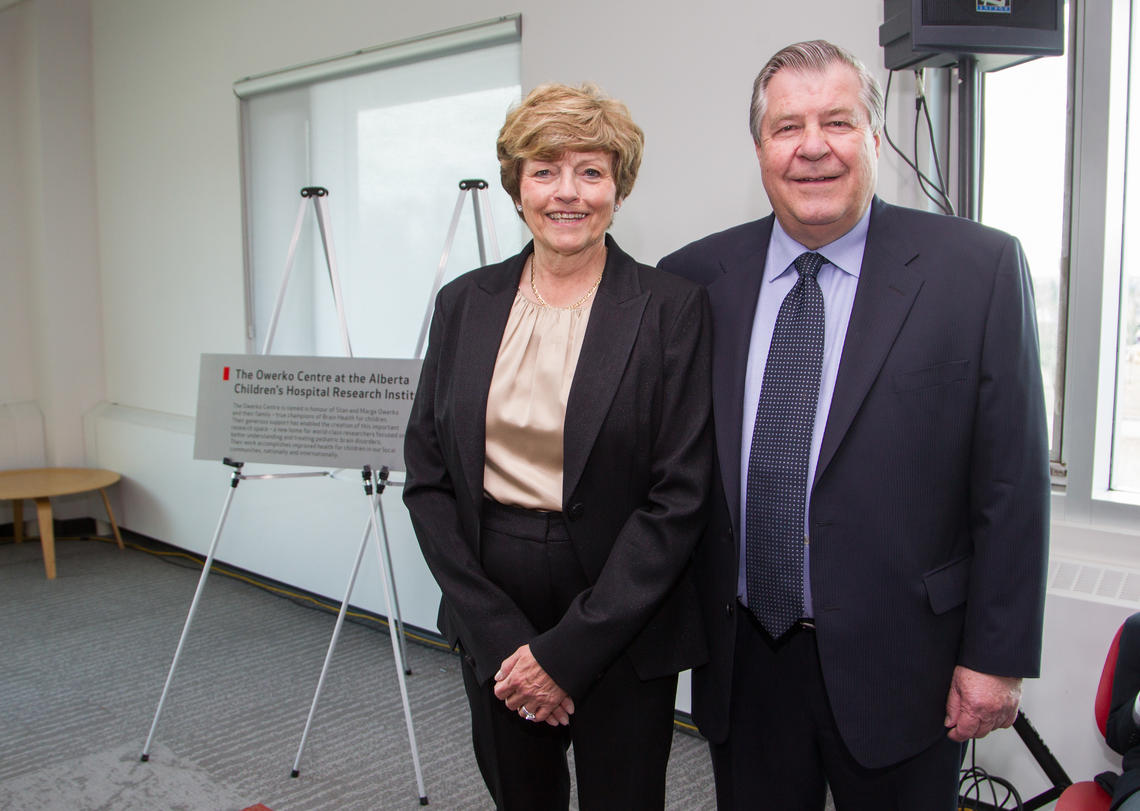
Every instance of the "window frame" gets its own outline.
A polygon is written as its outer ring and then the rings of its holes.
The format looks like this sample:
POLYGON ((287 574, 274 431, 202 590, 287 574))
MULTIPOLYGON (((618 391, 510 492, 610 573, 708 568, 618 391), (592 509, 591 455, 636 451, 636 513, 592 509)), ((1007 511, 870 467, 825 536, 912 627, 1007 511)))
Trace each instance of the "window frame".
MULTIPOLYGON (((254 183, 251 154, 252 141, 249 102, 294 91, 307 94, 313 87, 393 69, 397 71, 423 63, 433 70, 430 63, 507 46, 521 48, 521 15, 516 13, 375 46, 336 56, 242 78, 234 83, 240 134, 240 156, 243 227, 243 268, 246 352, 253 354, 260 351, 264 335, 259 334, 259 303, 264 304, 265 297, 257 276, 264 271, 264 262, 256 261, 255 248, 264 252, 265 246, 255 238, 254 183)), ((322 260, 316 260, 317 244, 305 244, 315 239, 316 223, 312 217, 305 217, 311 228, 301 231, 302 240, 298 245, 298 266, 304 264, 303 256, 312 255, 321 269, 314 269, 319 277, 308 278, 305 272, 294 272, 290 277, 291 288, 310 283, 320 285, 324 274, 322 260)), ((345 185, 336 191, 338 199, 359 201, 361 195, 355 171, 344 171, 345 185)), ((357 160, 356 132, 346 128, 343 137, 352 142, 338 157, 347 167, 357 160)), ((307 121, 303 124, 307 162, 313 160, 309 150, 318 130, 307 121)), ((298 290, 289 291, 287 303, 296 304, 298 290)), ((319 292, 310 291, 310 296, 324 296, 329 292, 321 285, 319 292)), ((350 237, 342 242, 350 242, 353 223, 348 221, 350 237)), ((272 351, 281 353, 280 340, 272 351)), ((505 220, 509 227, 514 218, 505 220)), ((342 280, 342 290, 348 292, 342 280)))
POLYGON ((1121 247, 1124 189, 1123 172, 1109 170, 1122 165, 1127 126, 1127 79, 1131 0, 1087 0, 1073 3, 1070 100, 1072 116, 1068 301, 1061 455, 1066 469, 1066 486, 1053 497, 1054 523, 1088 525, 1109 531, 1140 532, 1140 494, 1110 489, 1114 424, 1121 283, 1121 247))
MULTIPOLYGON (((1067 0, 1067 39, 1064 60, 1066 76, 1066 105, 1064 119, 1064 163, 1061 174, 1063 178, 1057 287, 1056 314, 1056 358, 1053 373, 1052 390, 1046 389, 1045 397, 1052 401, 1049 454, 1052 484, 1056 488, 1065 488, 1067 472, 1064 454, 1064 425, 1067 360, 1066 346, 1068 333, 1072 206, 1074 128, 1074 71, 1076 44, 1074 17, 1076 2, 1067 0)), ((986 162, 986 138, 990 136, 986 121, 989 72, 984 72, 977 114, 982 122, 982 136, 979 185, 981 222, 991 224, 985 216, 986 162)), ((1016 62, 1003 70, 1016 70, 1020 62, 1016 62)), ((1039 289, 1037 303, 1042 304, 1039 289)), ((1014 230, 1014 236, 1025 236, 1014 230)), ((1031 268, 1036 268, 1031 258, 1031 268)))

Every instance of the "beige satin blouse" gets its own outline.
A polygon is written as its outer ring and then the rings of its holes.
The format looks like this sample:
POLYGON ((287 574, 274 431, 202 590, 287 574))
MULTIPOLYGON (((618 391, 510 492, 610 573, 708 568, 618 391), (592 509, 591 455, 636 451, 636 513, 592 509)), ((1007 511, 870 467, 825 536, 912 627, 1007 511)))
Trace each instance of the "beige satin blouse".
POLYGON ((579 356, 593 299, 575 310, 536 305, 517 292, 497 356, 487 404, 484 494, 501 503, 537 510, 562 511, 563 461, 563 432, 567 400, 579 356))

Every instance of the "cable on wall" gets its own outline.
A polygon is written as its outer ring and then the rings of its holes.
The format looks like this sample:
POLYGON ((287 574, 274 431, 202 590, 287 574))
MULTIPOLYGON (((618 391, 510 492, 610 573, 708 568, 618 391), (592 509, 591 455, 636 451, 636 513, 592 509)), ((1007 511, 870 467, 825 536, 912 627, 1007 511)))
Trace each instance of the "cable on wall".
MULTIPOLYGON (((913 152, 915 156, 913 160, 899 147, 891 137, 885 119, 883 129, 884 136, 891 147, 913 171, 923 194, 935 204, 944 214, 955 215, 955 210, 949 196, 942 170, 928 104, 927 104, 922 70, 915 71, 916 85, 913 152), (932 178, 920 169, 917 164, 920 124, 924 115, 927 133, 935 168, 936 178, 932 178)), ((895 71, 888 72, 888 78, 884 94, 884 108, 889 104, 892 81, 895 71)))

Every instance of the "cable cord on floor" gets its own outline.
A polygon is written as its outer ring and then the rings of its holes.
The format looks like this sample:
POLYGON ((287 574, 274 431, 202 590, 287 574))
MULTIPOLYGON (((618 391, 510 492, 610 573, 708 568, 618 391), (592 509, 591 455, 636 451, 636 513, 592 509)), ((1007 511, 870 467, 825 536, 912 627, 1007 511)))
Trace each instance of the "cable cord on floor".
POLYGON ((959 782, 959 804, 961 808, 978 809, 1009 809, 1013 811, 1021 811, 1024 807, 1021 796, 1011 782, 999 776, 990 774, 976 764, 976 740, 970 740, 969 745, 969 767, 962 769, 959 782))

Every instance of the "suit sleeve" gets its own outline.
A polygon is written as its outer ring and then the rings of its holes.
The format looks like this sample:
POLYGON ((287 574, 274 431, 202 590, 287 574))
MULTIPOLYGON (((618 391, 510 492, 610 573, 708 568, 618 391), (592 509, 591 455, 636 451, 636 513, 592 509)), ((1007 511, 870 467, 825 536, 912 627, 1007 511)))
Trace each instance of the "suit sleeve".
MULTIPOLYGON (((594 585, 577 596, 557 626, 531 640, 532 654, 552 678, 573 697, 580 697, 592 682, 631 644, 665 601, 686 568, 706 520, 706 505, 713 464, 710 381, 711 353, 711 324, 706 291, 698 287, 688 294, 663 340, 661 381, 663 387, 661 415, 649 461, 650 483, 643 504, 628 517, 618 534, 603 570, 594 585)), ((589 464, 623 464, 622 460, 590 459, 589 464)))
MULTIPOLYGON (((449 457, 444 450, 447 438, 440 433, 445 422, 437 419, 439 380, 450 371, 441 360, 445 327, 449 322, 442 292, 437 298, 430 331, 428 347, 406 433, 404 449, 407 478, 403 498, 425 559, 442 592, 447 617, 466 654, 473 657, 479 681, 488 681, 505 658, 535 634, 535 629, 508 595, 489 579, 477 558, 475 538, 469 537, 475 530, 475 520, 462 521, 455 485, 461 474, 449 468, 449 457)), ((464 406, 452 403, 453 409, 464 406)))
POLYGON ((1047 551, 1050 487, 1046 421, 1031 278, 1020 244, 1011 236, 1002 248, 991 292, 980 359, 978 399, 971 450, 970 491, 970 526, 974 548, 959 664, 977 671, 1001 676, 1032 677, 1039 675, 1047 551))

